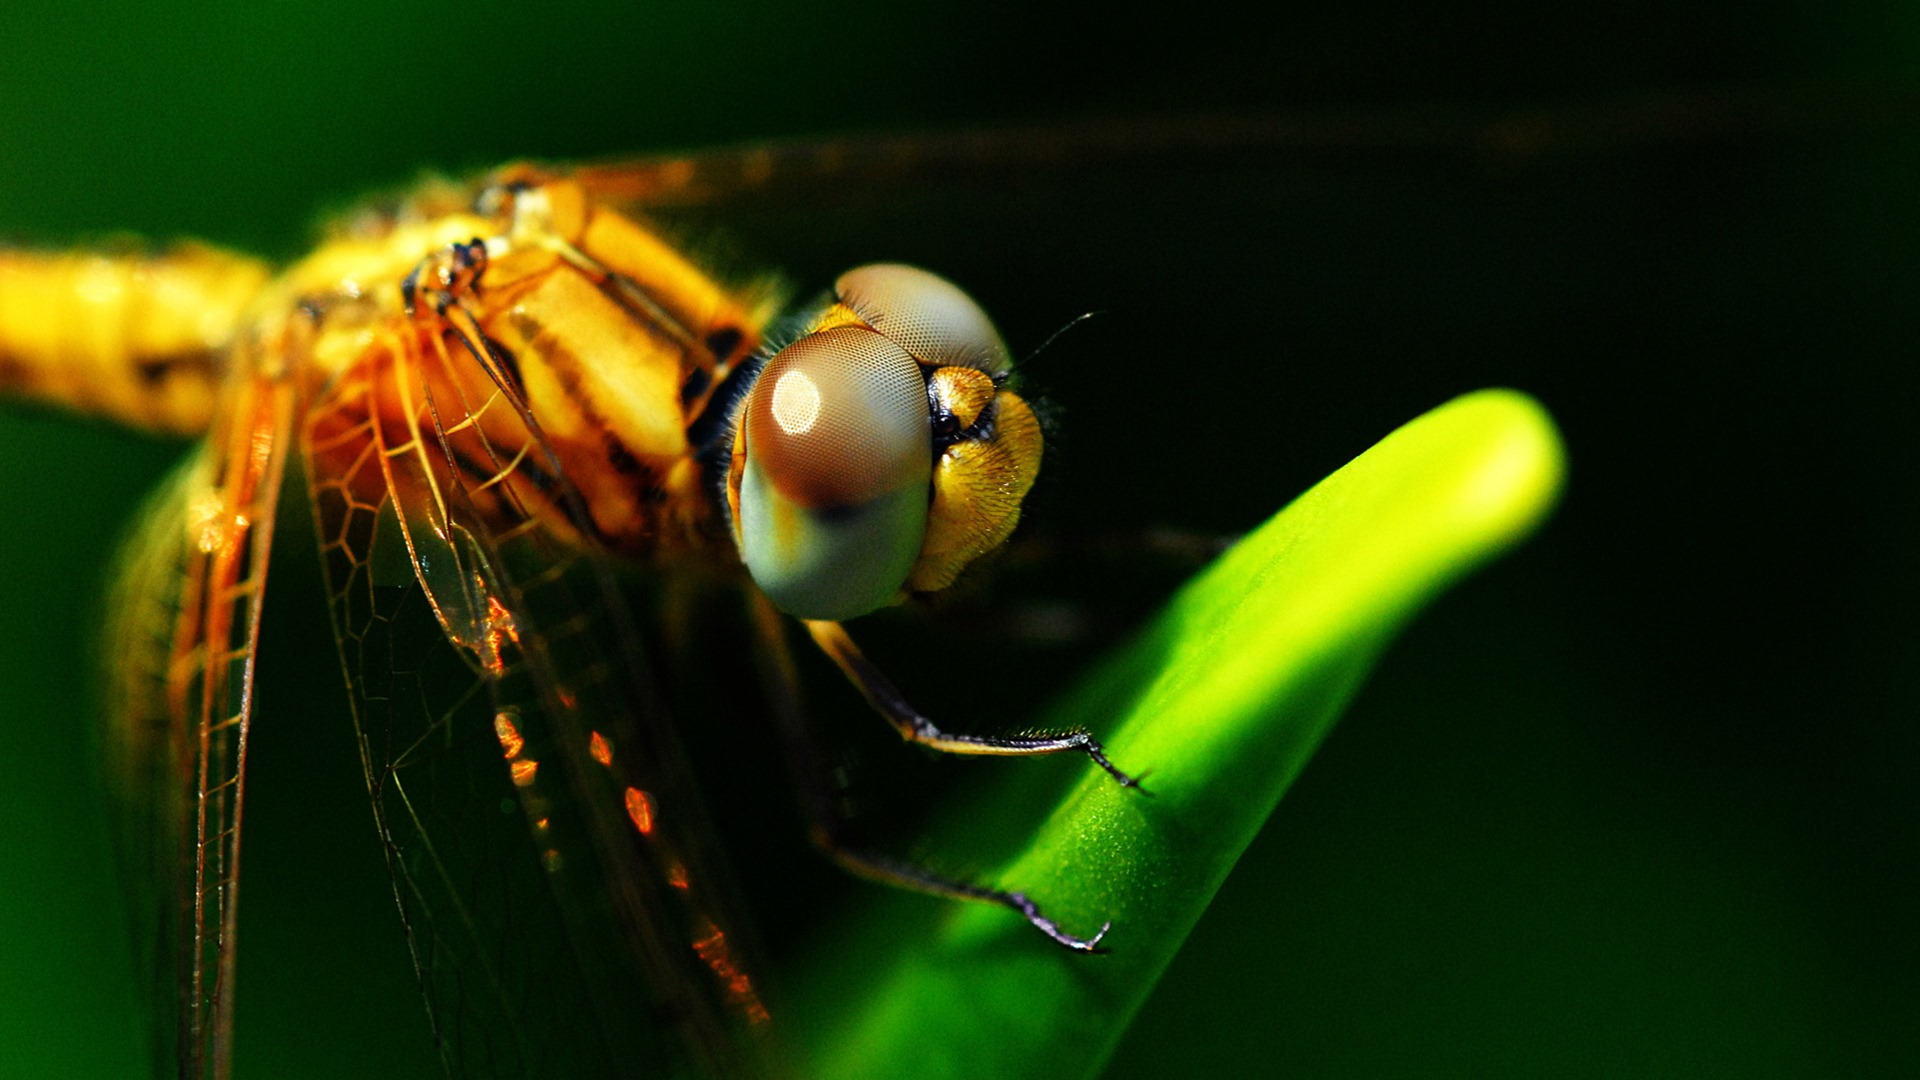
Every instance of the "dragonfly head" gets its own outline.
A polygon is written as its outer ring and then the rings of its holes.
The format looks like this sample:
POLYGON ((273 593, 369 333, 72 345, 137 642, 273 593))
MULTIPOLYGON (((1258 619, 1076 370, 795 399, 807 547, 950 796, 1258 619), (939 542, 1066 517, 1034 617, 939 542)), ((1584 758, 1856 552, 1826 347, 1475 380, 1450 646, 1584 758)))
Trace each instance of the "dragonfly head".
POLYGON ((836 281, 835 299, 810 325, 805 334, 769 359, 737 413, 727 493, 736 544, 758 587, 783 610, 802 619, 852 618, 913 594, 943 590, 975 558, 1002 545, 1017 524, 1021 502, 1037 475, 1042 449, 1040 427, 1028 405, 1007 387, 1013 368, 1005 345, 984 312, 959 288, 934 274, 901 264, 875 264, 849 271, 836 281))

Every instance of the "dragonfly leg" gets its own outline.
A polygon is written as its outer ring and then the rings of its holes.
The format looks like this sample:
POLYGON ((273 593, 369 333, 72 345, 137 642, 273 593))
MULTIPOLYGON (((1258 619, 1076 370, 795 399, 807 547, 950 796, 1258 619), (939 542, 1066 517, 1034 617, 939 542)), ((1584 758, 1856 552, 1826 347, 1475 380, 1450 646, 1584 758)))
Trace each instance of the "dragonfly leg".
POLYGON ((1105 952, 1098 946, 1111 927, 1111 922, 1104 923, 1091 937, 1082 938, 1066 933, 1050 918, 1043 914, 1037 904, 1021 892, 1001 890, 952 878, 911 863, 875 853, 843 846, 833 830, 817 823, 812 838, 815 845, 846 870, 864 878, 936 896, 995 904, 1017 912, 1050 939, 1071 950, 1092 953, 1105 952))
POLYGON ((1103 952, 1099 945, 1112 924, 1104 923, 1095 934, 1084 938, 1067 933, 1024 893, 979 885, 933 871, 909 862, 856 847, 845 840, 843 816, 838 808, 819 751, 800 715, 796 672, 786 643, 784 619, 762 595, 752 595, 752 612, 758 631, 758 658, 771 689, 773 709, 810 825, 810 840, 845 870, 870 880, 946 898, 995 904, 1013 910, 1057 944, 1079 952, 1103 952))
POLYGON ((805 620, 806 628, 823 652, 835 662, 867 700, 907 740, 944 752, 980 755, 1030 755, 1074 751, 1081 752, 1124 787, 1139 789, 1140 779, 1119 769, 1108 759, 1101 744, 1085 730, 1026 736, 984 736, 957 734, 944 731, 910 705, 901 694, 860 651, 838 622, 805 620))

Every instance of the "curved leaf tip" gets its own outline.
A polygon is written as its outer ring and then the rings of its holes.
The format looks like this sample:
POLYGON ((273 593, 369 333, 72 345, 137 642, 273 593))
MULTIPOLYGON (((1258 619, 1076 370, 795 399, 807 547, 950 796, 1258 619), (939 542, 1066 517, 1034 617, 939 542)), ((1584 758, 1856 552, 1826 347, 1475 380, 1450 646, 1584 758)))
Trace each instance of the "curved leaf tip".
MULTIPOLYGON (((1053 714, 1050 726, 1083 726, 1105 735, 1114 761, 1150 772, 1151 797, 1124 790, 1090 768, 997 881, 1040 898, 1063 925, 1092 929, 1112 919, 1111 954, 1089 958, 1051 948, 1017 917, 997 908, 969 906, 935 927, 915 905, 919 926, 858 929, 863 971, 850 977, 842 954, 839 977, 814 989, 838 1002, 808 1048, 817 1076, 1062 1076, 1095 1072, 1223 880, 1395 632, 1440 589, 1528 533, 1552 507, 1562 484, 1565 458, 1557 432, 1539 403, 1515 391, 1489 390, 1463 396, 1404 425, 1293 502, 1187 585, 1140 640, 1109 661, 1053 714)), ((1027 770, 1009 783, 1046 782, 1027 770)))

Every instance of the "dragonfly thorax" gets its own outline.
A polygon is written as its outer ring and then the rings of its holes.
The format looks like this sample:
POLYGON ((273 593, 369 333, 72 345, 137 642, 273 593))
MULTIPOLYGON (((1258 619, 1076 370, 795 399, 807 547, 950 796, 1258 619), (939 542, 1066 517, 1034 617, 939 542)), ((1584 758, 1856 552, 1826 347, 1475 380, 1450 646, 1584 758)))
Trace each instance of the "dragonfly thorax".
MULTIPOLYGON (((1013 369, 1003 340, 977 303, 944 278, 907 266, 879 263, 847 272, 801 334, 748 375, 773 308, 769 287, 728 288, 582 183, 516 166, 500 173, 468 211, 394 222, 333 245, 289 274, 287 287, 317 317, 316 446, 359 450, 349 432, 372 426, 386 450, 431 444, 420 483, 461 488, 489 528, 542 527, 570 542, 638 558, 713 550, 743 563, 761 590, 790 615, 840 619, 950 585, 967 565, 1007 540, 1038 470, 1043 440, 1031 409, 1009 388, 1013 369), (396 282, 391 303, 364 305, 369 280, 396 282), (430 239, 434 245, 402 274, 400 253, 430 239)), ((390 477, 343 460, 328 468, 367 489, 352 499, 374 505, 390 477)))

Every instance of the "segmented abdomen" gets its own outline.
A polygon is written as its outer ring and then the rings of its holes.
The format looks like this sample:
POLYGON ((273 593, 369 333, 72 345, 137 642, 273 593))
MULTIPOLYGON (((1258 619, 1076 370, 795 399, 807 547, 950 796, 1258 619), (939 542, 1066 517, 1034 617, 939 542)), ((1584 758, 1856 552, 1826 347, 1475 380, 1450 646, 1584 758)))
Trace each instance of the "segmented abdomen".
POLYGON ((228 347, 271 274, 265 263, 206 245, 185 243, 160 253, 133 250, 124 253, 0 251, 0 392, 36 398, 144 429, 182 434, 200 434, 209 426, 228 347))

